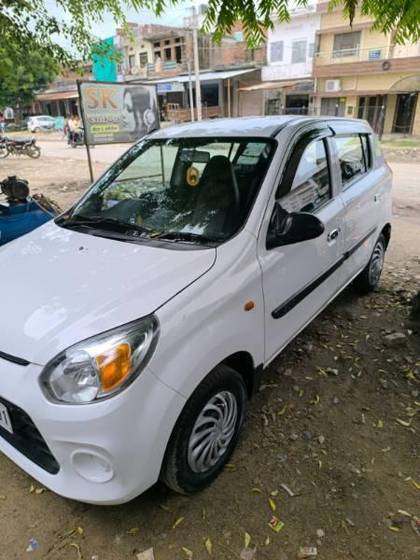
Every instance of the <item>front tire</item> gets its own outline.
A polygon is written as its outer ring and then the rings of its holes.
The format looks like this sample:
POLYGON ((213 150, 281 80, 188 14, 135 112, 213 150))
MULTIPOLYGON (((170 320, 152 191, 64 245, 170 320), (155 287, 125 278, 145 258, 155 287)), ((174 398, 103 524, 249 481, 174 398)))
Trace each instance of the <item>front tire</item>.
POLYGON ((39 147, 37 146, 30 146, 26 148, 26 152, 28 156, 34 159, 36 159, 40 157, 41 153, 41 151, 39 147))
POLYGON ((377 288, 383 268, 386 248, 387 244, 386 243, 385 237, 382 233, 376 242, 369 262, 359 275, 354 279, 354 286, 357 292, 362 294, 366 294, 373 291, 377 288))
POLYGON ((167 448, 161 474, 162 481, 171 489, 182 494, 192 494, 208 486, 219 474, 229 459, 236 445, 246 413, 247 405, 247 391, 242 378, 236 371, 222 363, 214 369, 195 390, 185 406, 175 426, 167 448))

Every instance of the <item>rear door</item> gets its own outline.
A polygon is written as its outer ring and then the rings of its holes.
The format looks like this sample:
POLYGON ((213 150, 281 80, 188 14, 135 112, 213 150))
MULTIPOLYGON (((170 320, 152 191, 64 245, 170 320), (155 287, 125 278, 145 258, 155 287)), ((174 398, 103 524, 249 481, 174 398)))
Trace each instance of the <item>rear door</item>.
POLYGON ((344 241, 344 260, 341 269, 340 284, 345 285, 368 263, 375 242, 380 232, 380 225, 383 219, 382 210, 384 194, 380 174, 373 169, 369 134, 347 133, 336 135, 332 140, 334 161, 338 168, 337 172, 338 178, 341 182, 341 196, 345 209, 342 232, 344 241))
POLYGON ((269 224, 263 225, 259 240, 259 260, 262 271, 265 313, 265 336, 266 344, 265 355, 267 363, 324 307, 338 290, 338 277, 337 264, 340 260, 342 248, 342 239, 340 234, 343 206, 341 198, 336 196, 330 159, 330 131, 326 128, 308 131, 297 141, 287 164, 278 189, 270 203, 265 221, 269 222, 276 198, 285 210, 292 212, 309 212, 314 214, 324 223, 325 232, 318 238, 290 245, 267 249, 266 240, 269 224))

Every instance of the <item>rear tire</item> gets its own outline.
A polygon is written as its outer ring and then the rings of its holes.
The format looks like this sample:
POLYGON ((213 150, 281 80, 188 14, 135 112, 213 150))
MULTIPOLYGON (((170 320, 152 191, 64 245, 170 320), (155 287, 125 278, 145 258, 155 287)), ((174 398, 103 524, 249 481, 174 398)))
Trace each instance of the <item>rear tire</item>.
POLYGON ((186 404, 173 430, 166 452, 161 473, 161 480, 174 491, 186 495, 194 493, 208 486, 219 474, 229 459, 237 443, 247 410, 247 391, 242 378, 236 371, 222 363, 211 371, 194 392, 186 404))
POLYGON ((365 294, 373 291, 377 288, 383 268, 386 248, 387 244, 386 243, 385 237, 381 232, 381 234, 376 242, 370 259, 367 265, 355 279, 353 283, 354 287, 358 293, 365 294))

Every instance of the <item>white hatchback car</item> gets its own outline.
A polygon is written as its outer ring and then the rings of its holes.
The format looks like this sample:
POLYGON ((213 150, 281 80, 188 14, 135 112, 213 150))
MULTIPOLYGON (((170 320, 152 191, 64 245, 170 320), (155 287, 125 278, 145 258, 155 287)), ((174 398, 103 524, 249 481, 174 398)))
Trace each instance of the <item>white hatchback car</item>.
POLYGON ((29 117, 27 124, 28 131, 32 132, 32 133, 36 132, 49 130, 53 130, 55 126, 55 120, 53 117, 46 115, 40 115, 38 116, 29 117))
POLYGON ((202 488, 219 474, 235 447, 246 412, 248 399, 257 388, 263 370, 299 332, 350 282, 366 293, 378 284, 391 231, 391 174, 368 123, 359 120, 278 116, 222 120, 182 125, 154 132, 131 148, 97 180, 80 201, 54 221, 0 249, 2 303, 0 321, 0 450, 43 484, 61 495, 86 502, 112 504, 130 500, 161 479, 170 487, 187 495, 202 488))

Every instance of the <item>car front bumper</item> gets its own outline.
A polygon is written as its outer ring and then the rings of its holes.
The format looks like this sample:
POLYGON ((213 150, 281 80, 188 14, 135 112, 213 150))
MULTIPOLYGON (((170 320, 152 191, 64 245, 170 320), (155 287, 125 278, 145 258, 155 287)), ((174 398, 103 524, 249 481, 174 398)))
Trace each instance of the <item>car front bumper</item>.
POLYGON ((43 394, 38 381, 42 368, 32 364, 25 366, 15 364, 0 358, 0 402, 8 408, 14 435, 0 427, 0 450, 20 467, 46 487, 62 496, 88 503, 103 504, 114 504, 126 502, 143 492, 157 481, 167 443, 175 423, 185 403, 185 399, 160 381, 147 369, 125 390, 109 399, 86 405, 71 405, 51 403, 43 394))

